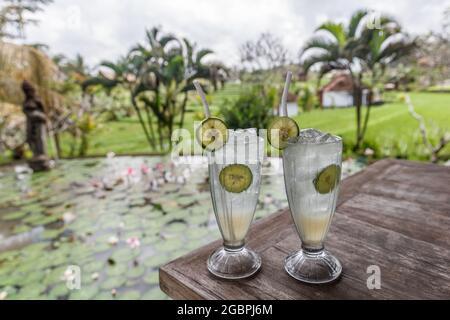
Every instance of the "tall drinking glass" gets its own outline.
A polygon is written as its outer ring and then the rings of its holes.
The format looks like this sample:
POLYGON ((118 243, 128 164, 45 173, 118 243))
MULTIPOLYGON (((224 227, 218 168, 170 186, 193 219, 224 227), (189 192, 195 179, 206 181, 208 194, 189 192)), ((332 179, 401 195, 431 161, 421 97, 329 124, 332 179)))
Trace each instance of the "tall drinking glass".
POLYGON ((261 178, 261 167, 264 155, 264 139, 258 137, 256 129, 229 131, 229 140, 224 147, 209 154, 209 173, 212 202, 216 218, 223 240, 223 246, 212 253, 207 262, 207 266, 210 272, 216 276, 227 279, 239 279, 248 277, 256 273, 261 268, 261 259, 259 255, 245 246, 245 240, 254 216, 260 190, 261 178))
POLYGON ((324 248, 324 243, 335 211, 341 175, 342 155, 342 139, 313 129, 302 130, 299 137, 290 141, 288 147, 284 150, 283 159, 285 185, 291 214, 302 243, 301 249, 287 257, 285 261, 285 270, 293 277, 303 282, 317 284, 330 282, 338 278, 343 270, 339 261, 324 248))

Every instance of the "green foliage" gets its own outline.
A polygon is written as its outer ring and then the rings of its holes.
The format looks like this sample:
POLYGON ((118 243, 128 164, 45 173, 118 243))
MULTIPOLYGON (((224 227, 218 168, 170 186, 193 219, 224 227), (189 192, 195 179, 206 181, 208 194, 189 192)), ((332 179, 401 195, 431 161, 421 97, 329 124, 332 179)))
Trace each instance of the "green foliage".
POLYGON ((403 33, 400 24, 389 16, 380 16, 379 28, 373 28, 363 19, 369 16, 370 12, 366 10, 360 10, 353 14, 347 25, 341 23, 327 22, 318 27, 317 30, 328 35, 326 36, 318 33, 309 40, 304 47, 302 53, 303 69, 307 72, 317 65, 319 80, 328 73, 338 70, 344 70, 350 74, 354 88, 354 98, 356 121, 356 133, 355 150, 359 150, 366 134, 370 113, 370 107, 363 118, 361 110, 362 106, 362 80, 365 74, 370 74, 370 87, 374 88, 379 81, 385 69, 403 57, 410 54, 412 50, 416 47, 416 43, 403 33))
POLYGON ((277 90, 273 88, 266 89, 261 86, 256 86, 246 93, 242 93, 237 100, 233 101, 226 99, 221 106, 220 111, 227 125, 232 129, 261 128, 267 128, 268 125, 273 113, 274 108, 276 104, 277 90))
POLYGON ((130 100, 135 111, 149 145, 154 150, 165 152, 171 148, 172 134, 176 128, 184 126, 186 108, 188 100, 188 92, 194 89, 192 83, 193 79, 202 79, 214 81, 221 81, 218 77, 220 67, 217 63, 212 66, 203 63, 203 59, 213 52, 209 49, 197 50, 193 44, 186 39, 181 39, 171 34, 161 32, 160 28, 153 28, 146 32, 146 43, 136 45, 127 56, 121 59, 117 63, 109 62, 103 62, 101 66, 110 70, 113 76, 107 76, 100 72, 99 76, 88 79, 83 84, 83 89, 98 85, 102 86, 109 91, 118 86, 126 87, 130 93, 130 100))
POLYGON ((316 91, 313 86, 307 83, 302 83, 298 91, 298 104, 302 109, 304 112, 308 112, 318 107, 319 107, 319 103, 316 91))
POLYGON ((81 140, 80 147, 78 152, 79 156, 86 156, 89 145, 89 135, 96 127, 96 123, 95 119, 91 114, 85 113, 81 119, 77 122, 77 125, 81 133, 81 137, 80 135, 81 140))
MULTIPOLYGON (((361 148, 363 154, 367 147, 375 151, 374 158, 393 157, 406 157, 410 160, 416 160, 429 161, 429 153, 423 145, 416 120, 411 117, 402 99, 402 94, 395 92, 384 93, 383 99, 387 102, 382 106, 372 108, 371 117, 365 141, 361 148)), ((87 155, 104 155, 112 150, 118 154, 136 154, 146 152, 148 145, 136 116, 109 122, 105 125, 99 125, 90 135, 90 141, 87 155)), ((342 136, 345 144, 345 157, 358 155, 352 150, 355 142, 355 135, 354 110, 350 108, 338 108, 336 109, 316 109, 299 115, 294 119, 304 128, 317 128, 323 131, 342 136)), ((426 93, 409 93, 417 111, 426 119, 431 139, 437 139, 437 127, 450 132, 450 123, 446 120, 450 118, 450 93, 426 93)), ((212 113, 218 115, 215 106, 221 106, 227 98, 232 104, 239 97, 241 86, 228 84, 225 90, 221 90, 212 95, 212 113), (237 92, 239 92, 231 102, 229 97, 233 96, 237 92)), ((61 143, 65 155, 69 154, 70 143, 72 139, 70 135, 66 133, 61 136, 61 143)), ((190 131, 193 137, 194 120, 195 112, 190 112, 186 114, 185 128, 190 131)), ((450 159, 450 144, 441 153, 441 160, 450 159)), ((194 110, 201 109, 200 105, 196 104, 194 110)))

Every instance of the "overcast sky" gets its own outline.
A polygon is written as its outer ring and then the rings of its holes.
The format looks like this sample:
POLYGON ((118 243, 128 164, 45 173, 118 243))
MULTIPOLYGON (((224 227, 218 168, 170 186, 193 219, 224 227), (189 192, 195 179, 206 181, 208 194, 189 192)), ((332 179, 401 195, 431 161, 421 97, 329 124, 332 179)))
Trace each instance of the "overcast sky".
POLYGON ((217 58, 231 65, 238 62, 238 46, 245 41, 255 39, 261 32, 270 31, 281 38, 293 57, 296 56, 303 42, 310 37, 318 24, 328 19, 344 21, 357 9, 366 8, 377 10, 394 15, 410 33, 423 33, 440 28, 444 9, 450 6, 450 0, 361 0, 355 1, 339 0, 176 0, 56 0, 37 16, 41 21, 39 26, 32 26, 27 29, 27 41, 49 44, 52 53, 63 53, 72 57, 78 52, 85 56, 89 64, 94 65, 104 59, 114 59, 121 55, 125 55, 131 46, 144 38, 144 29, 160 24, 165 31, 169 31, 181 36, 186 36, 200 46, 214 49, 217 58))

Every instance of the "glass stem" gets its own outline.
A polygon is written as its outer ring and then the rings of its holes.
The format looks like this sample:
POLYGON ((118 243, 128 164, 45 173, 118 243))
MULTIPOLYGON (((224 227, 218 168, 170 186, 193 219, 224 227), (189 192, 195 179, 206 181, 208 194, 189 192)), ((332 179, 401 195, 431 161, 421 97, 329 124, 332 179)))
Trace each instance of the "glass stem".
POLYGON ((302 245, 302 251, 303 251, 305 255, 313 257, 316 256, 321 255, 324 250, 324 248, 323 243, 322 245, 313 247, 309 246, 302 245))
POLYGON ((224 243, 223 246, 225 250, 226 251, 232 253, 236 253, 242 251, 244 248, 244 244, 243 244, 239 246, 231 246, 224 243))

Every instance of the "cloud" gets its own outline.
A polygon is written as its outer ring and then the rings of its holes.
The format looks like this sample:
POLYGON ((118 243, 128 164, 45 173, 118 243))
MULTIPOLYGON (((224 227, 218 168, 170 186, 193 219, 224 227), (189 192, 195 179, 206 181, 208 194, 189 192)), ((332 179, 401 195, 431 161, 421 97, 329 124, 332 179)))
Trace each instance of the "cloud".
POLYGON ((92 66, 105 59, 115 60, 119 55, 125 55, 131 46, 144 39, 144 29, 157 25, 163 26, 164 30, 186 37, 196 42, 199 46, 213 49, 216 53, 216 57, 230 64, 238 63, 238 46, 245 41, 256 38, 261 32, 269 31, 282 38, 292 57, 296 56, 304 41, 312 34, 319 23, 328 20, 346 21, 353 11, 362 8, 369 8, 382 11, 393 15, 411 32, 416 34, 438 29, 444 8, 450 6, 450 0, 429 0, 425 2, 418 0, 386 0, 374 1, 366 0, 352 1, 344 0, 286 1, 262 0, 245 1, 231 0, 172 0, 168 1, 146 0, 132 0, 128 1, 114 0, 83 0, 56 0, 39 15, 40 25, 28 27, 28 42, 48 43, 53 53, 63 53, 69 56, 81 53, 92 66))

